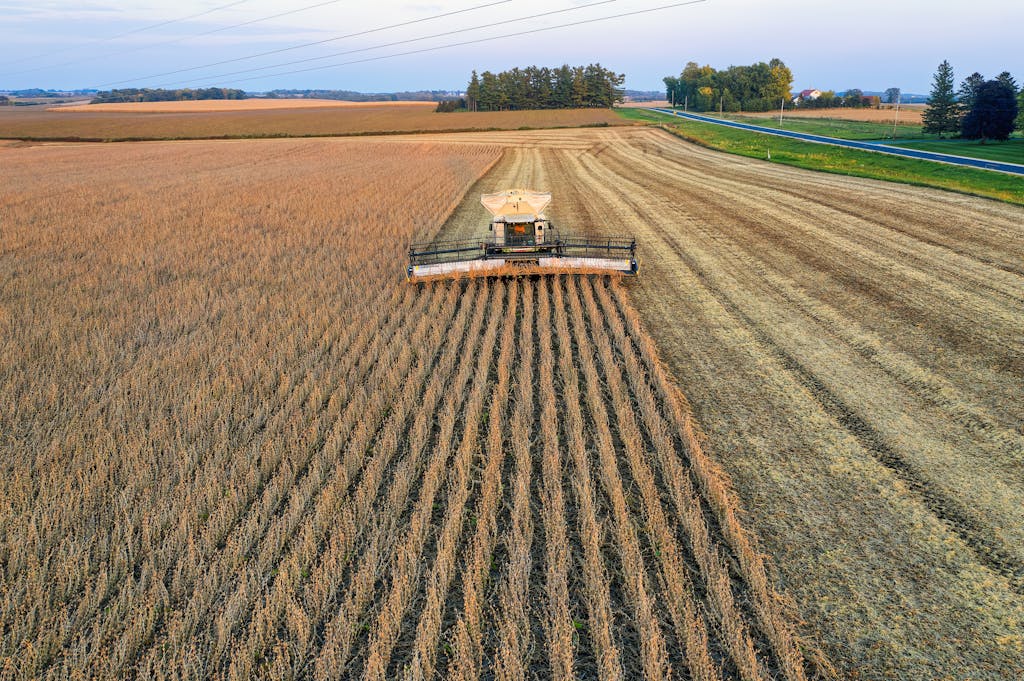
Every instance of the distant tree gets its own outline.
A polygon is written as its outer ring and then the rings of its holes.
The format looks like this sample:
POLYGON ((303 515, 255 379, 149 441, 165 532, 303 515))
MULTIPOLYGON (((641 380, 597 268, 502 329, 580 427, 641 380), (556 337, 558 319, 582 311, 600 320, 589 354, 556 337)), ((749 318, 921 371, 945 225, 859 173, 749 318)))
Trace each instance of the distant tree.
POLYGON ((897 87, 891 87, 885 90, 884 102, 891 104, 896 104, 900 100, 901 94, 901 89, 897 87))
POLYGON ((676 100, 676 94, 680 86, 680 79, 670 76, 662 78, 665 85, 666 93, 666 98, 671 104, 675 104, 676 100))
POLYGON ((933 85, 928 102, 928 106, 923 115, 923 132, 941 135, 948 133, 956 133, 959 129, 961 110, 960 106, 956 100, 954 90, 954 74, 949 62, 944 60, 939 66, 933 78, 933 85))
POLYGON ((763 111, 777 109, 783 100, 790 100, 793 78, 790 69, 778 57, 766 62, 757 62, 751 65, 731 66, 724 70, 717 70, 708 65, 700 66, 695 62, 687 62, 679 77, 668 77, 664 79, 667 98, 678 106, 685 105, 691 110, 702 111, 717 110, 720 106, 728 111, 763 111))
POLYGON ((467 109, 467 100, 464 98, 460 98, 456 99, 452 99, 439 101, 434 112, 444 113, 448 113, 467 109))
POLYGON ((767 85, 763 86, 760 93, 767 102, 769 109, 774 109, 777 104, 781 104, 782 100, 788 100, 791 95, 793 80, 792 72, 780 58, 774 58, 769 61, 770 80, 767 85))
POLYGON ((10 102, 9 97, 4 95, 0 95, 0 105, 6 105, 10 102))
POLYGON ((1006 83, 991 79, 978 86, 974 94, 973 105, 962 121, 961 132, 962 136, 968 139, 983 139, 1004 140, 1008 138, 1014 127, 1018 112, 1018 106, 1012 87, 1006 83))
POLYGON ((552 105, 556 108, 571 108, 573 100, 573 70, 567 63, 553 70, 552 105))
POLYGON ((471 111, 477 111, 477 105, 480 94, 480 80, 476 70, 472 71, 471 79, 467 87, 466 96, 467 109, 471 111))
POLYGON ((1005 71, 997 76, 995 80, 1005 84, 1011 88, 1015 96, 1021 91, 1015 80, 1009 72, 1005 71))
POLYGON ((985 78, 979 72, 974 72, 961 83, 958 93, 960 106, 966 111, 970 110, 973 105, 974 98, 979 87, 985 82, 985 78))
POLYGON ((498 79, 491 71, 485 71, 480 74, 480 92, 478 98, 478 110, 485 111, 497 110, 499 108, 498 91, 498 79))
POLYGON ((466 106, 481 111, 583 107, 610 107, 623 100, 624 94, 622 88, 625 78, 624 74, 617 74, 596 63, 585 66, 571 67, 567 65, 555 68, 533 66, 517 67, 495 74, 486 70, 478 76, 474 71, 467 88, 466 106))
POLYGON ((820 97, 810 102, 820 108, 830 108, 836 105, 837 101, 836 94, 834 90, 821 91, 820 97))
POLYGON ((853 107, 860 107, 864 104, 863 100, 864 98, 863 91, 859 89, 854 88, 852 89, 848 89, 844 95, 843 100, 844 106, 853 107))

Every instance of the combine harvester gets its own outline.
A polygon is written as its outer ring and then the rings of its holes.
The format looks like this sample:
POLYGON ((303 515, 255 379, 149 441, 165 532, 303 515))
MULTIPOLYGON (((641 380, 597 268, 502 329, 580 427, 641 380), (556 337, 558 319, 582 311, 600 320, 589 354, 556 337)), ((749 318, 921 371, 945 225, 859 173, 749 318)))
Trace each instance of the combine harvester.
POLYGON ((407 274, 409 281, 466 276, 575 272, 584 273, 616 273, 632 275, 638 272, 635 240, 631 238, 605 238, 597 239, 560 235, 543 213, 551 200, 551 193, 520 189, 482 195, 481 202, 493 217, 489 225, 490 234, 476 239, 411 244, 407 274))

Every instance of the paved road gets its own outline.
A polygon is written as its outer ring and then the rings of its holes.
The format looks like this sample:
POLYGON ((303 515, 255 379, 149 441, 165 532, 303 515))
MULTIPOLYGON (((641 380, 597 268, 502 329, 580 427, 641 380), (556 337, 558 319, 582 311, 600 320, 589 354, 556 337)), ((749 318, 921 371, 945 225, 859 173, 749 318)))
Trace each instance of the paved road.
POLYGON ((824 136, 775 129, 662 108, 652 108, 651 110, 684 118, 784 137, 831 145, 866 150, 881 153, 940 162, 967 167, 980 168, 1024 176, 1024 165, 986 160, 898 147, 875 142, 854 141, 824 136))

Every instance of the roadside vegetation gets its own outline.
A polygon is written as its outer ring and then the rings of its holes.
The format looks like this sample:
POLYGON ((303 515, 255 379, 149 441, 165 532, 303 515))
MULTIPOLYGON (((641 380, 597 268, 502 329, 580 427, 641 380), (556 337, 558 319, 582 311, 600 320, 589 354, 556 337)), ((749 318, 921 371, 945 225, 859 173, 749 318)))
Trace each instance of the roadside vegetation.
POLYGON ((642 109, 620 109, 616 112, 626 120, 649 122, 687 140, 706 147, 735 154, 808 169, 938 188, 1024 205, 1024 185, 1019 177, 1002 173, 914 159, 901 158, 878 153, 837 147, 772 136, 696 121, 680 119, 669 115, 642 109))
POLYGON ((725 114, 727 119, 774 129, 780 129, 852 140, 930 139, 938 137, 923 133, 919 124, 899 124, 894 127, 892 123, 847 120, 826 118, 787 117, 784 112, 781 125, 777 116, 746 116, 742 114, 725 114))
POLYGON ((909 141, 897 140, 891 144, 903 147, 935 152, 1010 163, 1024 164, 1024 136, 1018 135, 1004 141, 984 141, 956 139, 909 141))

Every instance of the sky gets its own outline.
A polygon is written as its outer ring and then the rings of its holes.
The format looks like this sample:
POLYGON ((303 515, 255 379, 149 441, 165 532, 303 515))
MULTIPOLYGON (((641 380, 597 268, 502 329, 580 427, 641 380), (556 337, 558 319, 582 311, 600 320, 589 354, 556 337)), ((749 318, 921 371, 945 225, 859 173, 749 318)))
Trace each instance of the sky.
POLYGON ((883 90, 895 86, 908 93, 928 93, 937 64, 947 58, 958 82, 975 70, 990 78, 1007 70, 1024 84, 1024 54, 1018 33, 1024 22, 1024 2, 1013 0, 973 0, 969 5, 943 0, 859 0, 816 2, 809 0, 711 0, 646 12, 686 0, 301 0, 159 0, 115 3, 102 0, 0 0, 0 90, 31 88, 68 89, 131 87, 238 87, 254 93, 277 88, 339 89, 373 92, 464 89, 471 69, 498 71, 518 66, 599 63, 625 75, 627 89, 661 90, 664 75, 677 75, 688 60, 722 68, 780 57, 794 72, 794 88, 883 90), (523 17, 560 10, 566 11, 520 21, 523 17))

